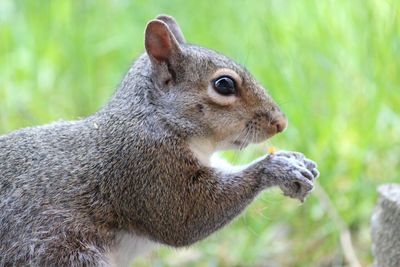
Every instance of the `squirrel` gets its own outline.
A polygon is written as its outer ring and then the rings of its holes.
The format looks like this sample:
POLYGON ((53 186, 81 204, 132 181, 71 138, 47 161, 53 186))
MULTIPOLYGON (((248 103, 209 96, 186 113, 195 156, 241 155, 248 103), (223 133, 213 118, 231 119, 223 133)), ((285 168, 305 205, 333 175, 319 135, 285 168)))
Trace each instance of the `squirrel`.
POLYGON ((75 121, 60 121, 46 125, 21 129, 0 137, 0 266, 127 266, 135 256, 160 244, 176 247, 188 246, 208 236, 228 223, 245 209, 261 191, 274 186, 280 187, 284 195, 304 201, 313 188, 313 184, 319 173, 315 163, 300 153, 283 151, 267 155, 246 166, 228 166, 213 156, 214 152, 229 149, 241 149, 252 143, 259 143, 286 129, 287 119, 272 98, 247 70, 227 57, 215 51, 187 43, 175 19, 167 15, 161 15, 147 23, 144 36, 145 53, 135 61, 111 99, 97 113, 75 121))

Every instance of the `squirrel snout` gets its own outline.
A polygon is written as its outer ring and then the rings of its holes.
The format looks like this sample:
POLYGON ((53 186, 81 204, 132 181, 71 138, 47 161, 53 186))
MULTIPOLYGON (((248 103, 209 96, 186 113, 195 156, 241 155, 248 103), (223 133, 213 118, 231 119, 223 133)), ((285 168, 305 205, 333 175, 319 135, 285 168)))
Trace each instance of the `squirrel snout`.
POLYGON ((279 116, 279 118, 274 119, 271 123, 271 125, 274 129, 276 132, 274 133, 279 133, 284 131, 287 127, 288 121, 286 117, 283 114, 279 116))

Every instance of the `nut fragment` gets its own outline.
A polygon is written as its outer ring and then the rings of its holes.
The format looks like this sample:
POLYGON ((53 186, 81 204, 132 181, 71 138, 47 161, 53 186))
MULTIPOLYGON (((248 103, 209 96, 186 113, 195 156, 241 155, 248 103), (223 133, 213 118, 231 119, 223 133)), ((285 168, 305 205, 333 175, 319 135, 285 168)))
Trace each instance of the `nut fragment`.
POLYGON ((277 150, 276 147, 272 146, 270 146, 270 148, 269 146, 267 150, 268 154, 275 154, 277 150))

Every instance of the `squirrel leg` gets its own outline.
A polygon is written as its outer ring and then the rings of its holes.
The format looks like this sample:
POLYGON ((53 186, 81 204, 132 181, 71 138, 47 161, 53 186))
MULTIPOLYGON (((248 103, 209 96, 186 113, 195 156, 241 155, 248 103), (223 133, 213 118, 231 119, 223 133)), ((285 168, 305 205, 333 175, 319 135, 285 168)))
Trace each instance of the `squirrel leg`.
POLYGON ((161 239, 167 244, 175 246, 186 246, 206 237, 226 224, 239 214, 248 206, 258 193, 267 188, 275 186, 279 186, 287 196, 303 201, 313 188, 313 183, 318 174, 315 163, 298 153, 290 152, 280 152, 257 160, 247 166, 230 168, 228 164, 218 161, 218 168, 204 167, 197 171, 197 175, 188 180, 188 186, 180 189, 180 193, 173 196, 174 201, 180 199, 180 204, 176 203, 176 206, 180 207, 180 211, 175 213, 174 219, 175 223, 170 223, 159 229, 163 229, 161 239))

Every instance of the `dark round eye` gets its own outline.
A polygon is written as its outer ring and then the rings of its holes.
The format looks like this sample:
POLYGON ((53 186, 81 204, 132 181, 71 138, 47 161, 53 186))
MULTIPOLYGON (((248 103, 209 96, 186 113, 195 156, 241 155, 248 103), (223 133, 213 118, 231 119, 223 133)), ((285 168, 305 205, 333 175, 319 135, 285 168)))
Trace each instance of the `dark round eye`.
POLYGON ((235 82, 234 81, 231 77, 227 76, 222 76, 214 80, 213 86, 216 92, 217 92, 222 95, 227 96, 236 94, 235 82))

